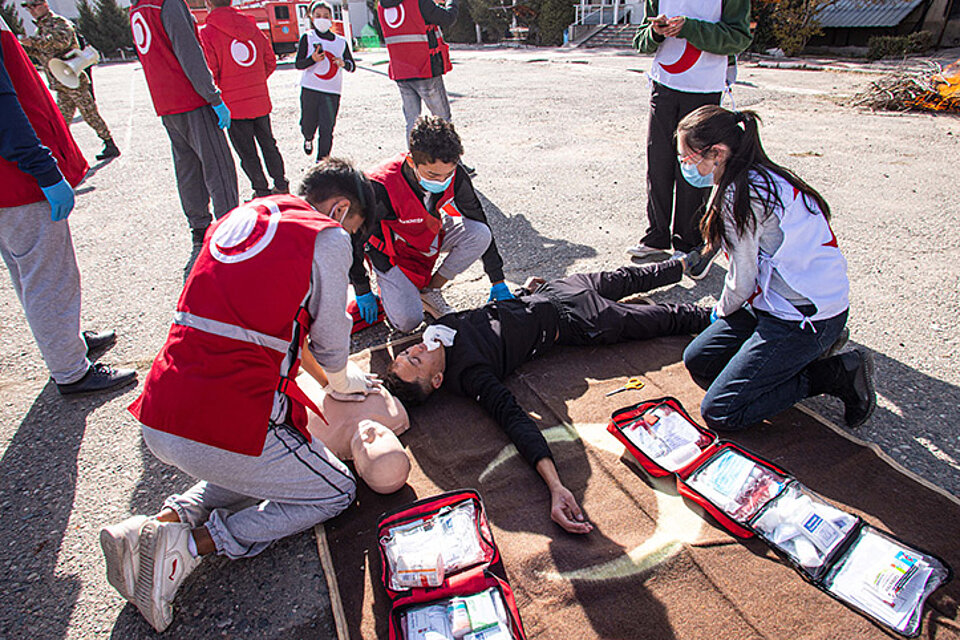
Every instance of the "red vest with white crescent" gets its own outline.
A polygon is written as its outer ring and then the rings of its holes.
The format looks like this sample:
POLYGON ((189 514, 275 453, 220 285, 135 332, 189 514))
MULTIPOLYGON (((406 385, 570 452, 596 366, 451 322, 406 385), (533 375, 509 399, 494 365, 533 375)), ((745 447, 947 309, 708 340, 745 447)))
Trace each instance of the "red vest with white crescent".
MULTIPOLYGON (((0 18, 0 43, 3 53, 3 64, 11 80, 21 106, 41 143, 51 151, 64 178, 73 186, 78 185, 88 171, 88 165, 73 138, 49 91, 21 46, 2 18, 0 18)), ((45 198, 35 178, 19 169, 15 163, 0 158, 0 207, 14 207, 43 201, 45 198)))
POLYGON ((413 284, 422 289, 428 284, 432 276, 433 268, 439 256, 439 247, 443 240, 442 215, 446 212, 455 216, 459 215, 453 200, 456 175, 452 178, 449 185, 438 201, 437 209, 439 216, 430 215, 424 203, 402 175, 401 168, 406 160, 408 154, 401 154, 395 158, 368 172, 368 177, 384 185, 397 219, 380 221, 384 240, 372 235, 368 242, 375 248, 389 257, 392 264, 400 268, 413 284))
POLYGON ((304 405, 312 404, 293 382, 299 370, 301 345, 313 321, 305 309, 309 294, 316 236, 322 230, 339 225, 296 196, 278 195, 254 200, 235 209, 215 223, 207 233, 202 250, 184 287, 170 332, 145 381, 142 393, 128 409, 145 426, 222 449, 251 456, 261 455, 277 390, 288 396, 292 422, 309 441, 304 405))
POLYGON ((433 78, 431 56, 439 54, 443 61, 443 73, 449 72, 452 68, 449 56, 449 45, 443 40, 440 28, 436 25, 427 25, 419 9, 419 0, 403 0, 398 6, 385 8, 378 3, 378 15, 389 57, 389 77, 394 80, 433 78), (435 35, 436 47, 431 48, 429 44, 428 33, 435 35))
MULTIPOLYGON (((724 91, 727 63, 727 56, 700 50, 687 40, 681 38, 667 37, 657 50, 649 75, 652 80, 676 90, 694 93, 705 93, 724 91)), ((719 23, 722 17, 723 0, 659 0, 659 12, 668 17, 684 16, 710 23, 719 23)))
MULTIPOLYGON (((183 71, 161 20, 161 10, 165 2, 183 2, 183 0, 141 0, 130 8, 130 19, 133 41, 143 69, 156 112, 159 116, 188 112, 207 105, 207 101, 198 94, 183 71)), ((194 35, 200 40, 197 28, 194 22, 194 35)))

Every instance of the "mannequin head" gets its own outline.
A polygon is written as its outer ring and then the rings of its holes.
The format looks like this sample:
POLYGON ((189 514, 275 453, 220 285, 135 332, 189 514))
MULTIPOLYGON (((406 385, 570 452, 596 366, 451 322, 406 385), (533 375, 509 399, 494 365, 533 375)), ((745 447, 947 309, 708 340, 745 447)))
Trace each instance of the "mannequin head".
POLYGON ((372 420, 364 420, 359 423, 358 428, 352 437, 350 447, 357 472, 373 491, 384 494, 392 493, 400 489, 406 482, 411 466, 409 459, 395 433, 383 425, 372 420))

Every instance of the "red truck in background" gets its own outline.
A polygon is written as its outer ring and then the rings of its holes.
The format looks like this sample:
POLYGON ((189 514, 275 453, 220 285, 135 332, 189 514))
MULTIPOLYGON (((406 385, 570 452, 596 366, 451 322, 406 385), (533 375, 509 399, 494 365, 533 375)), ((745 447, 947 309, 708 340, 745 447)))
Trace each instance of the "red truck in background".
MULTIPOLYGON (((309 27, 310 21, 307 15, 309 2, 249 0, 245 2, 234 3, 233 7, 255 19, 258 26, 270 41, 276 54, 282 56, 296 51, 301 32, 309 27)), ((331 3, 334 9, 333 31, 350 41, 352 36, 344 31, 349 31, 346 7, 336 3, 331 3)), ((204 23, 208 12, 204 0, 186 0, 199 26, 204 23)))

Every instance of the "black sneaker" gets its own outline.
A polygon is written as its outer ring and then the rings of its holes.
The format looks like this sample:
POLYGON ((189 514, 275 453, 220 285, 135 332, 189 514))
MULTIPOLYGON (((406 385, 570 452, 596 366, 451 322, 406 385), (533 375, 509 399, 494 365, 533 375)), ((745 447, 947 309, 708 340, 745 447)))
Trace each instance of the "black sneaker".
POLYGON ((869 419, 876 407, 876 394, 873 377, 874 371, 874 366, 872 354, 862 349, 856 349, 837 356, 841 363, 844 377, 836 394, 845 404, 844 420, 849 428, 856 428, 861 426, 869 419))
POLYGON ((708 271, 710 266, 718 254, 718 249, 713 249, 708 251, 703 247, 692 250, 686 254, 684 269, 684 273, 691 278, 695 280, 699 280, 705 277, 708 271))
POLYGON ((89 357, 91 354, 103 351, 112 346, 116 343, 116 335, 113 330, 100 332, 83 331, 82 336, 87 346, 87 356, 89 357))
POLYGON ((68 384, 57 384, 57 389, 62 396, 86 394, 104 391, 128 385, 136 382, 137 374, 134 369, 117 369, 101 363, 93 363, 82 378, 76 382, 68 384))
POLYGON ((104 142, 104 149, 96 157, 97 160, 105 160, 117 157, 121 155, 119 148, 115 144, 115 143, 112 139, 104 142))
POLYGON ((308 140, 305 139, 303 145, 303 149, 306 155, 310 156, 313 152, 314 147, 312 139, 308 140))

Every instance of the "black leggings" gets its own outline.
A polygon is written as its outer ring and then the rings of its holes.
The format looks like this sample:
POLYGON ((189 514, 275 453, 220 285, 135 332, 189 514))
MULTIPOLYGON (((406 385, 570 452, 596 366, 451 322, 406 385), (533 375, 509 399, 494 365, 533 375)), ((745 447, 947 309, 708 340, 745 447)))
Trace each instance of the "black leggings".
POLYGON ((340 102, 340 95, 323 92, 301 87, 301 130, 305 140, 312 140, 315 133, 318 133, 317 148, 317 161, 328 156, 332 148, 334 130, 340 102))

